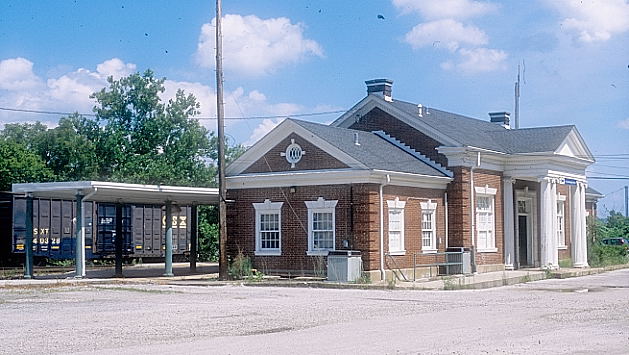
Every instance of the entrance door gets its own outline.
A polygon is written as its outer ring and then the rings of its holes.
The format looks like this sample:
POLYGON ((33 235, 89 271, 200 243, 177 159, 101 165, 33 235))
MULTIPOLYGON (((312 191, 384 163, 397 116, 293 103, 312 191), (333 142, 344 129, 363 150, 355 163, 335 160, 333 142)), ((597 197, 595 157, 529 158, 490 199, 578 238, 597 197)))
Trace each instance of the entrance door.
POLYGON ((519 258, 518 258, 520 266, 524 266, 528 265, 528 215, 518 215, 518 240, 519 258))

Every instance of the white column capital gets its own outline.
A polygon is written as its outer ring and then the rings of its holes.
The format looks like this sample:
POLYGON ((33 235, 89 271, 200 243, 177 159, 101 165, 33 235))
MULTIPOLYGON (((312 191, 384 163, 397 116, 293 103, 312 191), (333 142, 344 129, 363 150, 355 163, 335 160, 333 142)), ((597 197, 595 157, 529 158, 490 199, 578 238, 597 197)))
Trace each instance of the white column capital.
POLYGON ((511 184, 511 185, 515 184, 516 180, 515 178, 508 176, 503 176, 503 183, 506 184, 511 184))

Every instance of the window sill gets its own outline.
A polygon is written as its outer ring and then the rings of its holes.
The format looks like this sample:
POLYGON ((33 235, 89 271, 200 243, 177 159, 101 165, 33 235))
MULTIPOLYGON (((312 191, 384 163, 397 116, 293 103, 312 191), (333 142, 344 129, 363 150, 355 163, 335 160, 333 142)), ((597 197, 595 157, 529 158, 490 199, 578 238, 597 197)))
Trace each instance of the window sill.
POLYGON ((401 256, 406 255, 406 254, 405 250, 401 250, 403 251, 391 251, 387 254, 389 255, 394 256, 401 256))
POLYGON ((558 246, 557 249, 560 250, 566 250, 568 249, 567 246, 563 245, 565 246, 558 246))
POLYGON ((281 251, 277 250, 279 251, 255 251, 255 256, 281 256, 281 251))
POLYGON ((489 249, 478 249, 477 252, 482 253, 494 253, 498 251, 497 248, 491 248, 489 249))
POLYGON ((310 250, 306 252, 306 255, 311 256, 327 256, 329 252, 328 250, 324 250, 310 251, 310 250))
POLYGON ((438 252, 438 250, 436 249, 422 249, 422 253, 425 254, 434 254, 438 252))

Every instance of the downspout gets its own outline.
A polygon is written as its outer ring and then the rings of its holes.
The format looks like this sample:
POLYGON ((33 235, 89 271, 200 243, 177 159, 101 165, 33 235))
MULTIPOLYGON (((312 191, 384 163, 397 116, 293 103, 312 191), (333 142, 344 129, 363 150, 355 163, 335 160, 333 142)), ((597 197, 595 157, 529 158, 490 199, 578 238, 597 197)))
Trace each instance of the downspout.
POLYGON ((380 229, 380 268, 381 280, 385 281, 384 257, 384 210, 383 187, 390 183, 390 176, 388 173, 386 176, 386 183, 382 183, 379 187, 379 195, 380 229))
POLYGON ((445 218, 445 250, 447 250, 449 246, 449 240, 448 211, 448 195, 447 191, 445 192, 444 193, 444 202, 445 214, 444 212, 445 218))
POLYGON ((476 272, 477 267, 476 262, 475 233, 476 226, 475 221, 475 215, 474 180, 474 171, 476 167, 480 167, 480 152, 477 152, 476 164, 471 167, 470 172, 470 207, 471 229, 471 238, 472 254, 471 261, 472 271, 476 272))

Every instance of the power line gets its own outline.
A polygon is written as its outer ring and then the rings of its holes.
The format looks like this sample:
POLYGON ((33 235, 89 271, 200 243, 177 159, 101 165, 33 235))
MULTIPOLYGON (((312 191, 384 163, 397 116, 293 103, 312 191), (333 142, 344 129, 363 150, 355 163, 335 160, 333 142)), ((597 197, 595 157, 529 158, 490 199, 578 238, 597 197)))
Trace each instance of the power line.
POLYGON ((629 180, 629 176, 627 177, 608 177, 592 176, 588 176, 587 179, 591 179, 608 180, 629 180))
MULTIPOLYGON (((232 120, 259 119, 272 119, 292 117, 307 117, 323 115, 344 113, 347 110, 335 110, 331 111, 324 111, 307 113, 284 115, 251 116, 235 117, 225 117, 224 119, 232 120)), ((59 111, 37 110, 0 107, 0 111, 5 111, 23 113, 48 114, 49 115, 62 115, 66 116, 74 114, 91 117, 96 117, 97 115, 93 113, 64 112, 59 111)), ((194 117, 199 120, 217 120, 217 117, 194 117)))

